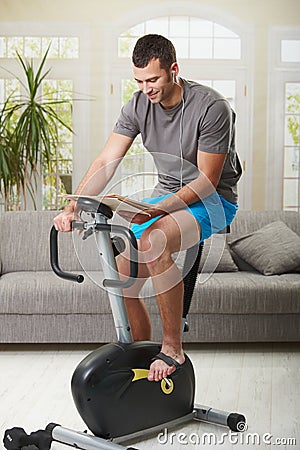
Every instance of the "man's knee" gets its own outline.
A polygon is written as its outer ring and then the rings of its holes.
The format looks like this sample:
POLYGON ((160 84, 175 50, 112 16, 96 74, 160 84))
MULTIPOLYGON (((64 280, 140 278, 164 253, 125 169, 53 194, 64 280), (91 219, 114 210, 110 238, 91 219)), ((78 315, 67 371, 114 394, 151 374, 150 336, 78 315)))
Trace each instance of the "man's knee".
POLYGON ((168 244, 166 236, 162 230, 158 228, 150 229, 145 230, 141 237, 140 242, 140 250, 142 254, 143 261, 149 269, 154 265, 160 264, 164 260, 170 258, 170 253, 168 244))

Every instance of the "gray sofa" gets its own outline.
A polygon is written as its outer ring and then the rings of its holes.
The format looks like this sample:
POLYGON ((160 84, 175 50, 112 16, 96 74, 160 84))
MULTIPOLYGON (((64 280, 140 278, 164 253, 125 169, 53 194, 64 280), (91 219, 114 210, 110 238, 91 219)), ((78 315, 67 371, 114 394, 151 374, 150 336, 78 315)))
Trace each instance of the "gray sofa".
MULTIPOLYGON (((93 238, 83 242, 76 233, 60 234, 60 260, 63 269, 76 272, 85 271, 85 283, 79 284, 62 280, 51 272, 49 260, 49 233, 55 212, 13 212, 1 214, 0 220, 0 343, 101 343, 115 340, 115 333, 107 295, 101 286, 102 272, 98 270, 99 262, 93 238)), ((234 261, 220 263, 215 270, 202 268, 197 280, 189 317, 190 332, 184 335, 184 342, 242 342, 265 341, 300 341, 300 274, 293 270, 285 274, 267 276, 260 273, 235 254, 234 261)), ((227 239, 231 243, 244 234, 251 233, 270 223, 281 220, 300 237, 300 216, 295 212, 271 211, 239 211, 227 239)), ((153 339, 161 340, 161 323, 156 303, 151 290, 151 282, 143 290, 153 323, 153 339)), ((226 248, 227 256, 231 259, 232 254, 226 248)), ((208 254, 206 249, 204 264, 208 254)))

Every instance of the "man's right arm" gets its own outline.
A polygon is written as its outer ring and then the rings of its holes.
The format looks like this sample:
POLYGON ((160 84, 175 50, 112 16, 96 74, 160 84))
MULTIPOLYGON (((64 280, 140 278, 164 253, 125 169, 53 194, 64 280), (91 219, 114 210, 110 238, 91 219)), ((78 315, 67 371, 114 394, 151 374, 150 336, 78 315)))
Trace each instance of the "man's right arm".
MULTIPOLYGON (((130 147, 133 141, 133 138, 112 132, 107 141, 102 152, 100 154, 94 161, 83 178, 75 192, 77 195, 97 195, 101 192, 112 177, 120 162, 130 147)), ((70 202, 59 215, 54 218, 54 227, 59 231, 71 231, 71 223, 74 219, 75 201, 70 201, 70 202)))

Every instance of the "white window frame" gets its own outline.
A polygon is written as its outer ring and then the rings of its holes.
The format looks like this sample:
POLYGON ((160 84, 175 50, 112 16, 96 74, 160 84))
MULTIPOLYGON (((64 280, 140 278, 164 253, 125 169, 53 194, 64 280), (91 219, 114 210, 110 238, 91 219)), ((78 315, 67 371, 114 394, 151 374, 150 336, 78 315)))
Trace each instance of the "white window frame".
POLYGON ((135 25, 151 18, 178 15, 198 17, 202 19, 213 21, 230 29, 241 37, 241 60, 207 60, 183 59, 179 60, 180 72, 184 78, 197 79, 236 79, 236 87, 237 141, 236 147, 245 170, 239 185, 239 203, 240 209, 251 209, 252 201, 252 158, 253 100, 254 36, 254 29, 230 16, 226 16, 223 11, 217 11, 194 2, 173 2, 162 5, 156 5, 155 12, 155 17, 153 17, 153 9, 147 6, 142 7, 129 15, 122 16, 113 29, 106 29, 105 39, 108 44, 106 50, 106 66, 110 68, 108 72, 106 81, 108 94, 107 99, 108 112, 105 125, 108 134, 112 128, 119 114, 121 93, 121 78, 133 78, 131 62, 124 58, 118 58, 118 38, 121 33, 135 25))
MULTIPOLYGON (((76 99, 76 93, 79 93, 81 99, 88 98, 89 92, 89 67, 90 39, 88 27, 81 23, 31 22, 1 22, 1 36, 28 36, 32 37, 39 36, 75 36, 79 37, 79 58, 73 59, 48 59, 45 68, 51 70, 46 79, 72 79, 73 85, 74 98, 76 99)), ((72 119, 72 123, 75 133, 73 136, 73 162, 72 185, 73 189, 78 185, 84 174, 90 159, 89 130, 90 101, 74 101, 73 103, 72 119)), ((0 78, 13 78, 13 74, 20 74, 22 77, 22 71, 16 58, 0 58, 0 78)), ((42 188, 37 191, 37 208, 42 209, 42 188)))
POLYGON ((283 175, 284 155, 283 151, 284 145, 284 132, 285 128, 284 119, 285 89, 285 83, 290 82, 300 83, 300 63, 286 62, 281 62, 281 40, 286 39, 300 39, 300 27, 271 27, 269 34, 269 60, 268 89, 268 106, 267 137, 266 192, 265 204, 267 210, 281 210, 283 207, 283 175))

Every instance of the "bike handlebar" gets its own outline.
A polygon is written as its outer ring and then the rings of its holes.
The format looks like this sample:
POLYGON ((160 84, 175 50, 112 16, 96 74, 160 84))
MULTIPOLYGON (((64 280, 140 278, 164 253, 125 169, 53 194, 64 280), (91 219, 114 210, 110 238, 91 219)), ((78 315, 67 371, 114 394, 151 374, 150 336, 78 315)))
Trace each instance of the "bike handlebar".
POLYGON ((62 271, 60 268, 58 258, 58 232, 53 225, 50 232, 50 259, 51 267, 55 274, 60 277, 67 280, 74 281, 81 283, 84 281, 84 276, 62 271))
MULTIPOLYGON (((137 242, 133 232, 129 229, 120 225, 116 225, 104 223, 95 224, 95 229, 98 231, 102 231, 111 232, 124 235, 130 243, 130 275, 126 280, 108 279, 103 279, 103 285, 106 287, 118 287, 125 288, 133 285, 138 274, 137 249, 137 242)), ((64 279, 81 283, 84 281, 84 276, 80 274, 74 274, 69 272, 65 272, 61 270, 58 259, 58 232, 53 225, 50 232, 50 261, 52 269, 57 276, 64 279)), ((84 229, 84 222, 76 221, 72 221, 72 229, 84 229)))

